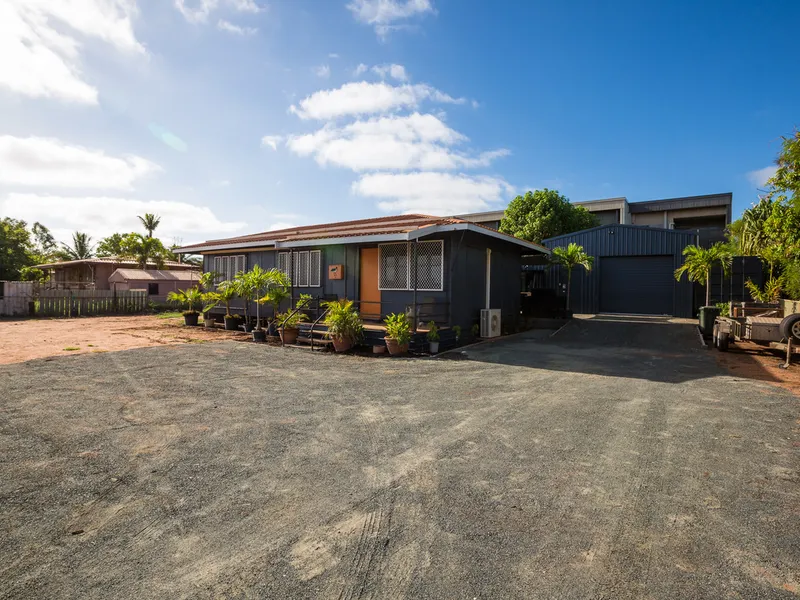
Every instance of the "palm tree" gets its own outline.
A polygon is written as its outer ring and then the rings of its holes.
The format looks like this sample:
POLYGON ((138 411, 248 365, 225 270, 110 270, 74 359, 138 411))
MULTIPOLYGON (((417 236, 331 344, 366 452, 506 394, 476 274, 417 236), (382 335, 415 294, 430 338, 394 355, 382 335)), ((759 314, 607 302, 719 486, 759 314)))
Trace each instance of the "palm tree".
POLYGON ((68 260, 78 260, 92 258, 94 255, 94 248, 91 242, 92 238, 86 234, 77 231, 72 234, 72 245, 62 244, 62 256, 68 260))
POLYGON ((268 271, 269 275, 269 279, 264 296, 257 299, 257 304, 270 304, 273 308, 273 319, 279 311, 280 304, 290 297, 291 280, 287 274, 280 270, 276 269, 272 269, 268 271))
POLYGON ((167 296, 167 301, 185 305, 188 313, 192 313, 196 312, 195 307, 203 302, 203 295, 196 286, 185 290, 179 290, 170 292, 167 296))
POLYGON ((683 251, 685 258, 684 264, 675 271, 675 277, 679 282, 685 272, 691 282, 704 282, 706 293, 705 306, 710 305, 710 272, 717 263, 721 265, 725 274, 729 272, 732 261, 732 254, 725 244, 720 242, 707 249, 692 245, 686 247, 683 251))
POLYGON ((572 270, 577 266, 582 266, 587 272, 591 271, 595 257, 589 255, 585 252, 583 247, 575 243, 571 243, 565 248, 561 247, 557 247, 552 250, 551 263, 566 268, 568 277, 567 288, 567 299, 566 306, 569 311, 570 306, 571 280, 572 270))
POLYGON ((166 253, 166 249, 158 238, 147 237, 136 233, 132 233, 124 236, 121 245, 121 255, 133 258, 137 261, 139 268, 143 269, 147 269, 149 264, 155 264, 156 268, 163 268, 166 253))
POLYGON ((259 265, 255 265, 245 276, 248 280, 249 289, 252 290, 252 294, 258 299, 256 305, 257 314, 256 323, 256 329, 261 331, 260 308, 263 299, 261 296, 262 292, 268 295, 271 289, 277 289, 288 290, 289 284, 288 277, 281 271, 277 269, 264 270, 259 265))
POLYGON ((152 239, 154 230, 159 226, 161 218, 154 214, 146 212, 144 216, 138 216, 139 219, 144 227, 147 231, 147 237, 152 239))

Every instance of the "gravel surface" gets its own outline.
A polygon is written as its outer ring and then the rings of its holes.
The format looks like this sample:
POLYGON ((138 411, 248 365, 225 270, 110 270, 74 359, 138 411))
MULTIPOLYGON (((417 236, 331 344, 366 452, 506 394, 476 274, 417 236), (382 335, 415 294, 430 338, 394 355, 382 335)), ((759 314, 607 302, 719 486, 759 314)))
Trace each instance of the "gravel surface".
POLYGON ((0 368, 0 598, 454 598, 710 598, 793 598, 800 593, 799 399, 783 390, 725 375, 688 325, 592 319, 575 321, 551 338, 536 331, 435 360, 348 357, 230 342, 170 346, 37 360, 0 368))

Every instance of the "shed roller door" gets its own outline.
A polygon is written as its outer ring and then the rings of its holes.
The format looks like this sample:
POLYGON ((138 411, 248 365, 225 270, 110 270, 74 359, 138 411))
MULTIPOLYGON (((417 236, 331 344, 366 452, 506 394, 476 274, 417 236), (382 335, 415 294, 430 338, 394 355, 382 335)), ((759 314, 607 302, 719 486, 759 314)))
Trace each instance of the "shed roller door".
POLYGON ((604 257, 600 259, 600 312, 619 313, 673 315, 675 282, 674 275, 674 256, 668 256, 640 256, 604 257))

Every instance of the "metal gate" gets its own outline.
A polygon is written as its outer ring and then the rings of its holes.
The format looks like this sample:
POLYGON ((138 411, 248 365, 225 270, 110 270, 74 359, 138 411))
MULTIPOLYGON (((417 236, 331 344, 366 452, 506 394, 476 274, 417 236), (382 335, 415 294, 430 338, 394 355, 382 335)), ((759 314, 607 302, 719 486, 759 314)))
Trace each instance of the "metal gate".
POLYGON ((600 257, 600 312, 639 314, 670 315, 674 314, 674 296, 676 283, 674 277, 674 256, 634 256, 600 257))

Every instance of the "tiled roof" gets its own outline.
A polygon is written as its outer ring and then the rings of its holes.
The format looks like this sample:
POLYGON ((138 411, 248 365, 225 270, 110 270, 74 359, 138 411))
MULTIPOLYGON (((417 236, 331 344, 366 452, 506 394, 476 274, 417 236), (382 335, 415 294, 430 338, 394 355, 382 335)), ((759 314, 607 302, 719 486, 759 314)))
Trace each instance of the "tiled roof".
MULTIPOLYGON (((85 264, 89 265, 108 264, 134 267, 138 267, 138 261, 133 259, 113 257, 104 257, 102 258, 95 258, 65 261, 36 265, 37 268, 46 269, 64 267, 85 264)), ((168 269, 197 269, 198 267, 190 264, 173 261, 164 261, 163 266, 168 269)), ((156 266, 156 262, 150 262, 149 265, 156 266)))
POLYGON ((202 243, 184 247, 179 250, 186 252, 194 249, 201 251, 204 247, 223 245, 250 244, 254 242, 264 242, 268 243, 323 239, 327 238, 406 233, 426 227, 467 222, 457 218, 412 214, 341 222, 308 226, 296 227, 231 238, 211 240, 202 243))
POLYGON ((108 281, 148 280, 153 281, 197 281, 200 276, 200 271, 176 270, 153 270, 131 269, 120 268, 114 271, 108 281))

